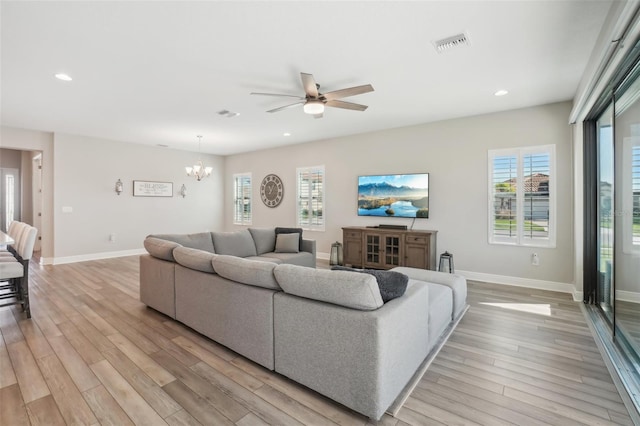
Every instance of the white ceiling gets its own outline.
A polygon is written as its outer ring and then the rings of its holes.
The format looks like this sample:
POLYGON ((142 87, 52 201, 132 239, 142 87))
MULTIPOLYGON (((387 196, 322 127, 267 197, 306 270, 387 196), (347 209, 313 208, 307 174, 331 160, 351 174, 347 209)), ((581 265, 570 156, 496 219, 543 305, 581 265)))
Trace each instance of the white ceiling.
POLYGON ((399 1, 195 2, 55 2, 1 1, 1 125, 74 134, 152 145, 164 144, 176 149, 197 150, 197 134, 203 135, 202 152, 225 155, 284 145, 572 99, 612 1, 399 1), (271 114, 264 111, 292 102, 285 98, 249 96, 252 91, 302 95, 299 72, 313 73, 323 92, 370 83, 376 91, 344 100, 370 105, 365 112, 328 108, 323 119, 313 119, 298 107, 271 114), (472 44, 437 54, 432 42, 466 31, 472 44), (235 118, 220 117, 216 112, 225 109, 241 113, 235 118), (60 82, 53 75, 62 72, 74 77, 72 82, 60 82), (492 95, 497 89, 508 89, 510 94, 499 98, 492 95))

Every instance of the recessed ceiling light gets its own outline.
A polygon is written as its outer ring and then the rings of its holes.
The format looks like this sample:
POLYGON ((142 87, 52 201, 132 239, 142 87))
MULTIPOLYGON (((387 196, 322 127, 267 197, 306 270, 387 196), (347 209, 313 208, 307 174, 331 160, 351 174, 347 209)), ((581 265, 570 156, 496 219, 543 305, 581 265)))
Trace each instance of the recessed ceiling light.
POLYGON ((59 74, 55 74, 55 77, 60 80, 65 81, 72 81, 72 79, 69 75, 62 73, 57 73, 59 74))
POLYGON ((497 91, 493 94, 496 96, 504 96, 508 94, 509 92, 506 90, 502 89, 497 91))
POLYGON ((282 135, 286 137, 292 136, 291 135, 291 133, 286 132, 282 135))

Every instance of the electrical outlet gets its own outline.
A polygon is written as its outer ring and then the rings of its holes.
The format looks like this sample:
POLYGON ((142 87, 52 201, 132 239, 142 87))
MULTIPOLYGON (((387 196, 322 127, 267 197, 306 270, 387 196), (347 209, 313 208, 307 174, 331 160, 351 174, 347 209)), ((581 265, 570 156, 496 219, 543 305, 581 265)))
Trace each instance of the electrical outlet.
POLYGON ((540 264, 540 259, 538 254, 537 253, 533 253, 531 256, 531 264, 535 266, 539 266, 540 264))
POLYGON ((110 234, 109 237, 109 242, 114 243, 116 239, 116 238, 115 234, 110 234))

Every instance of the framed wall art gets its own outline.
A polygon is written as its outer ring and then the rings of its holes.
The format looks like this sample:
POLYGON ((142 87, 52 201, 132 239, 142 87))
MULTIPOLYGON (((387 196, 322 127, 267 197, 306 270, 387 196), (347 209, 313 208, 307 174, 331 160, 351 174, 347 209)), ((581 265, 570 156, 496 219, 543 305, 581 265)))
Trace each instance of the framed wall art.
POLYGON ((159 182, 149 181, 133 180, 133 195, 141 197, 173 197, 173 182, 159 182))

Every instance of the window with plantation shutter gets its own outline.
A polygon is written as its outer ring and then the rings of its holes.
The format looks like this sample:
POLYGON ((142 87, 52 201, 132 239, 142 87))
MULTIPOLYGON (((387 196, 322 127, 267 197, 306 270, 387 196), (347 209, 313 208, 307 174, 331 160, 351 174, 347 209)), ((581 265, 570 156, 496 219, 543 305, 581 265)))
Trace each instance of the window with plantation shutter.
POLYGON ((297 220, 297 226, 307 230, 317 230, 324 231, 324 178, 324 166, 316 166, 312 167, 297 168, 297 210, 296 214, 297 220))
POLYGON ((631 157, 632 167, 631 165, 632 173, 631 181, 632 183, 632 193, 631 197, 632 201, 632 228, 631 232, 633 244, 637 251, 640 246, 640 142, 636 142, 636 144, 633 148, 631 157))
POLYGON ((241 225, 251 225, 252 219, 252 198, 251 173, 233 174, 234 182, 234 224, 241 225))
POLYGON ((555 247, 555 145, 545 146, 489 151, 489 200, 488 204, 489 228, 489 242, 493 244, 505 244, 555 247))
POLYGON ((636 254, 640 252, 640 137, 630 137, 624 139, 623 145, 622 184, 622 200, 623 204, 622 209, 623 237, 623 252, 630 254, 636 254))

